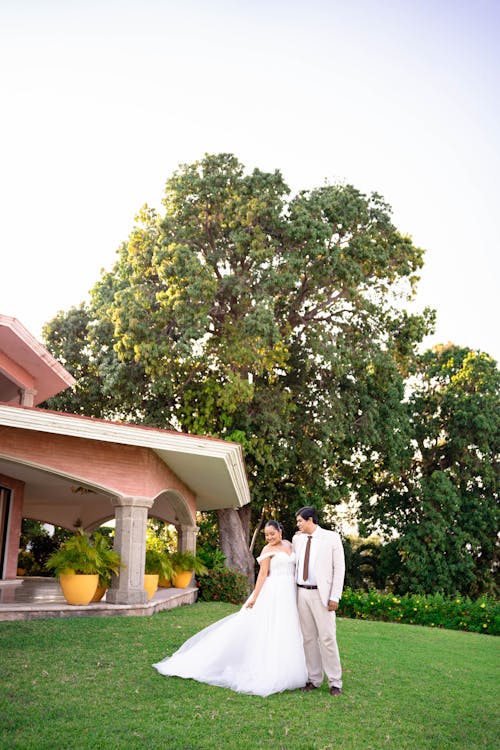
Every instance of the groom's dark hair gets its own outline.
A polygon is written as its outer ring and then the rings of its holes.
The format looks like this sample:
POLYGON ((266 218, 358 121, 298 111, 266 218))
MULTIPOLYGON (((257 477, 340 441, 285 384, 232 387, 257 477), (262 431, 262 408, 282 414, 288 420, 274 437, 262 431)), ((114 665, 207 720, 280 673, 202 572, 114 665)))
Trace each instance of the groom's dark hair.
POLYGON ((300 515, 304 520, 312 519, 315 524, 318 524, 318 514, 316 508, 310 506, 306 506, 296 511, 295 515, 296 517, 300 515))

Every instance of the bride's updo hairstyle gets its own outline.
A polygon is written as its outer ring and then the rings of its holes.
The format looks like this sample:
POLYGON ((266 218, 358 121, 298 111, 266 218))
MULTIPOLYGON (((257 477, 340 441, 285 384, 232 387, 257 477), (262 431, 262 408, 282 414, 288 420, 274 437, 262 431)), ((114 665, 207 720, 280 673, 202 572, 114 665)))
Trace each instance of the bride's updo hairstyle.
POLYGON ((280 531, 283 535, 284 533, 284 528, 282 524, 277 521, 273 519, 266 521, 264 528, 270 526, 274 528, 275 530, 280 531))

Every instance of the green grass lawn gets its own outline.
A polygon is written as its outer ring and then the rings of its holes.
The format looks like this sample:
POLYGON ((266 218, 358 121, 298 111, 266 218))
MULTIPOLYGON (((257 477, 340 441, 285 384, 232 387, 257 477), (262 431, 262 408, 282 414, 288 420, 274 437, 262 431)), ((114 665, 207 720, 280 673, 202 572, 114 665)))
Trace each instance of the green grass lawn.
POLYGON ((79 618, 0 623, 0 747, 4 750, 156 749, 171 750, 233 749, 346 750, 393 748, 400 750, 456 750, 495 749, 499 746, 500 728, 497 714, 500 640, 491 636, 405 625, 344 619, 338 619, 338 638, 344 670, 344 694, 339 698, 330 697, 326 687, 305 695, 298 690, 264 698, 236 694, 228 690, 158 674, 150 665, 174 651, 185 639, 203 627, 238 608, 228 604, 202 603, 147 617, 79 618))

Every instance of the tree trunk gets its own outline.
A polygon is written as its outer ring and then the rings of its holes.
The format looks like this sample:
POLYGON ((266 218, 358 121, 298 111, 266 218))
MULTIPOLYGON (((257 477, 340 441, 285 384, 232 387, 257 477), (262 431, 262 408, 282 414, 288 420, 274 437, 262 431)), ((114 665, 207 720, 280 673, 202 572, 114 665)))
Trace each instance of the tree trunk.
MULTIPOLYGON (((248 547, 248 541, 240 515, 238 511, 234 509, 222 509, 217 511, 218 525, 221 549, 226 558, 226 565, 231 568, 235 569, 244 574, 248 579, 251 586, 254 586, 255 576, 255 564, 253 556, 250 553, 248 547)), ((246 514, 243 519, 246 520, 246 514)))
POLYGON ((249 547, 250 532, 251 520, 251 507, 250 503, 246 504, 237 510, 237 514, 240 520, 242 526, 244 537, 246 541, 247 547, 249 547))

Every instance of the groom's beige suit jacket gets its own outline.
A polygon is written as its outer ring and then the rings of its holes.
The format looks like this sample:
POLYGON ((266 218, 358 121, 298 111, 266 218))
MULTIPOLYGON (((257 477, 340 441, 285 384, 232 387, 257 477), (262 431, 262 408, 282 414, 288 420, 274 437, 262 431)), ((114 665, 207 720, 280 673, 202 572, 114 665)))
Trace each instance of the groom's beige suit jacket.
MULTIPOLYGON (((340 600, 343 588, 345 573, 345 561, 343 548, 340 536, 337 532, 326 530, 318 526, 316 532, 318 536, 314 538, 318 545, 316 552, 314 570, 318 587, 318 592, 323 605, 328 606, 329 600, 340 600)), ((307 533, 297 533, 293 538, 292 542, 298 564, 302 548, 307 543, 307 533)))

